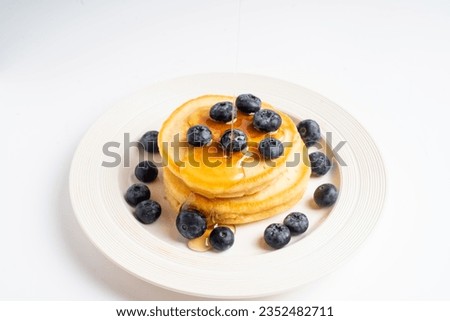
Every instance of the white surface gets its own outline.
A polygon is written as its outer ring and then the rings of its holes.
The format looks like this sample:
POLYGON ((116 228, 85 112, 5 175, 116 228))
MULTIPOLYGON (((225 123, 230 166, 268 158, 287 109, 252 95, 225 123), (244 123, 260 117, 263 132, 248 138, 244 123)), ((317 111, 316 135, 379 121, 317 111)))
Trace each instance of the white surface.
POLYGON ((0 130, 3 143, 1 162, 3 217, 0 227, 0 250, 2 254, 0 297, 6 299, 168 299, 197 299, 150 286, 125 272, 110 262, 91 245, 75 220, 68 197, 68 172, 74 150, 85 131, 116 100, 157 81, 189 74, 214 71, 236 71, 268 75, 292 81, 318 92, 342 106, 365 126, 377 143, 384 157, 388 178, 388 198, 382 217, 374 232, 353 258, 331 275, 293 291, 270 299, 450 299, 450 240, 448 229, 450 222, 446 201, 450 176, 446 111, 450 103, 448 92, 450 69, 450 3, 446 1, 337 1, 270 1, 242 0, 240 25, 237 1, 87 1, 4 1, 0 3, 0 104, 2 113, 0 130))
POLYGON ((353 254, 370 233, 378 220, 385 200, 386 182, 384 166, 375 144, 356 120, 334 103, 300 86, 268 77, 234 73, 212 73, 178 78, 151 86, 117 103, 90 128, 77 148, 70 170, 70 195, 76 217, 88 237, 105 255, 131 273, 153 284, 182 293, 212 298, 252 298, 282 293, 313 281, 333 271, 353 254), (150 129, 159 128, 174 108, 191 99, 206 93, 234 94, 239 92, 250 92, 287 111, 297 119, 315 117, 328 141, 320 141, 321 145, 330 144, 328 154, 335 165, 326 175, 311 178, 302 200, 289 210, 268 219, 236 227, 236 241, 231 250, 222 253, 208 252, 200 253, 191 251, 175 229, 176 214, 164 197, 163 177, 161 169, 156 181, 149 184, 153 199, 162 205, 162 217, 152 224, 144 226, 133 217, 132 211, 122 197, 130 185, 138 182, 134 174, 134 167, 143 159, 136 148, 130 149, 124 147, 124 133, 129 134, 133 142, 150 129), (293 237, 289 244, 279 251, 270 250, 261 242, 264 229, 271 223, 280 222, 292 211, 306 213, 310 224, 307 232, 300 237, 293 237), (331 207, 320 209, 312 205, 313 193, 322 183, 333 183, 339 190, 339 200, 331 207), (101 165, 112 160, 102 152, 104 144, 114 141, 123 145, 115 150, 123 161, 114 167, 101 165), (342 148, 337 148, 340 142, 346 142, 342 148), (333 158, 331 149, 337 149, 333 158))

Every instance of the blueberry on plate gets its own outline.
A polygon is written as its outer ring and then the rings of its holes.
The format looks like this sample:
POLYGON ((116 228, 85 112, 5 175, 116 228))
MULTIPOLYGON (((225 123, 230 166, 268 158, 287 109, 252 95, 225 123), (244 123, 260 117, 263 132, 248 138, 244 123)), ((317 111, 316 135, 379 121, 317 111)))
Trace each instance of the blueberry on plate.
POLYGON ((336 202, 338 195, 338 190, 333 184, 327 183, 319 186, 315 191, 313 196, 316 203, 319 207, 328 207, 332 205, 336 202))
POLYGON ((234 243, 234 234, 230 228, 228 227, 222 226, 218 226, 212 230, 209 236, 209 242, 212 247, 216 250, 219 251, 223 251, 229 249, 234 243))
POLYGON ((259 146, 258 148, 261 155, 266 159, 275 159, 279 157, 283 154, 284 150, 284 147, 282 142, 272 137, 268 137, 260 141, 259 146))
POLYGON ((134 215, 141 223, 146 224, 150 224, 154 222, 160 217, 161 213, 161 207, 159 203, 153 200, 146 200, 137 204, 134 215))
POLYGON ((309 157, 311 168, 312 174, 316 176, 322 176, 326 174, 330 169, 332 165, 330 160, 324 153, 320 152, 314 152, 310 154, 309 153, 309 157))
POLYGON ((237 97, 237 98, 235 102, 237 108, 241 111, 248 114, 254 113, 261 109, 261 100, 257 97, 251 94, 242 94, 237 97))
POLYGON ((127 190, 125 195, 125 199, 129 205, 134 207, 135 206, 139 203, 141 202, 149 199, 151 195, 151 193, 148 187, 144 184, 140 183, 138 183, 131 185, 127 190))
POLYGON ((283 247, 288 244, 291 238, 291 233, 289 229, 286 225, 278 223, 273 223, 266 228, 264 232, 264 239, 266 243, 270 246, 275 249, 279 249, 283 247))
POLYGON ((307 147, 309 147, 313 145, 319 141, 321 136, 321 134, 320 127, 316 121, 310 119, 306 119, 298 123, 297 128, 298 131, 303 141, 307 147))
POLYGON ((158 174, 158 169, 156 165, 153 162, 149 161, 142 161, 136 166, 135 171, 135 175, 139 181, 146 183, 152 182, 153 181, 157 178, 158 174))
POLYGON ((233 105, 231 102, 225 101, 223 102, 219 102, 213 105, 210 110, 210 118, 216 121, 226 123, 232 121, 235 117, 236 119, 236 113, 234 110, 233 105))
POLYGON ((220 145, 222 149, 228 152, 234 152, 241 151, 247 147, 247 137, 244 132, 238 129, 234 129, 232 130, 230 129, 225 131, 220 140, 220 145))
POLYGON ((210 143, 212 139, 212 134, 209 128, 203 125, 196 125, 189 128, 187 134, 187 139, 189 144, 193 146, 198 147, 204 146, 210 143))
POLYGON ((206 217, 200 212, 194 209, 181 209, 176 219, 176 226, 180 234, 184 237, 188 239, 193 239, 201 236, 206 232, 207 226, 206 217))
POLYGON ((253 125, 256 130, 263 132, 271 132, 275 131, 281 126, 282 120, 279 114, 272 110, 268 109, 260 109, 259 111, 255 112, 253 119, 253 125))
POLYGON ((158 143, 158 131, 153 130, 147 132, 141 137, 140 142, 142 145, 145 151, 152 153, 157 153, 159 152, 158 143))
POLYGON ((309 226, 309 222, 307 217, 305 214, 298 212, 293 212, 289 214, 288 214, 282 223, 288 227, 292 235, 298 235, 303 233, 307 230, 309 226))

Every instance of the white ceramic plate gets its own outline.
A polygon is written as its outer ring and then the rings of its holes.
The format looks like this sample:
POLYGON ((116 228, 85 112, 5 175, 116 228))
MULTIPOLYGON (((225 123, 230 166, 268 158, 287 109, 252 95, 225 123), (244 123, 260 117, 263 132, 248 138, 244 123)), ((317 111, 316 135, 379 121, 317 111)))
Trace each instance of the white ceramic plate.
POLYGON ((73 160, 70 176, 70 193, 77 219, 90 240, 110 259, 126 270, 140 278, 156 285, 182 293, 215 298, 248 298, 280 293, 316 279, 332 271, 355 251, 372 230, 381 212, 385 193, 385 174, 382 160, 374 143, 362 126, 340 107, 327 99, 300 86, 284 81, 266 77, 242 74, 206 74, 185 77, 161 83, 134 94, 118 103, 92 126, 80 143, 73 160), (314 118, 321 126, 322 133, 332 133, 332 142, 326 141, 333 149, 342 141, 344 145, 336 152, 332 171, 319 178, 312 178, 305 196, 292 210, 304 212, 310 220, 310 228, 304 235, 295 237, 281 250, 269 250, 262 239, 264 228, 272 222, 281 222, 288 212, 260 222, 237 227, 235 245, 226 252, 194 252, 187 247, 186 242, 177 232, 174 223, 176 214, 172 211, 164 198, 161 176, 149 185, 154 199, 161 203, 163 212, 159 220, 150 225, 142 225, 132 216, 132 209, 125 202, 123 196, 128 186, 137 181, 133 169, 142 157, 149 158, 148 154, 139 155, 138 149, 127 142, 138 140, 144 132, 153 129, 158 130, 166 117, 183 102, 204 94, 222 94, 235 95, 249 92, 253 93, 296 119, 314 118), (318 209, 311 200, 315 188, 325 182, 333 182, 340 190, 338 201, 331 209, 318 209), (119 156, 121 162, 116 166, 111 165, 119 156))

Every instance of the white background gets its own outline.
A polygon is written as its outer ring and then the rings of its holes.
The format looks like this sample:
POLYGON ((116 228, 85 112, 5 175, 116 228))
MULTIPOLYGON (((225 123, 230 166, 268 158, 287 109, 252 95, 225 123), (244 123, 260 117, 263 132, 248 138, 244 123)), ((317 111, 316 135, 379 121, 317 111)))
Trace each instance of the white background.
POLYGON ((388 179, 388 194, 381 220, 369 238, 354 256, 334 273, 294 291, 265 299, 287 300, 394 299, 450 299, 450 230, 449 192, 448 111, 450 104, 450 2, 445 0, 411 1, 331 1, 259 1, 255 0, 227 1, 132 1, 46 0, 12 1, 0 0, 0 128, 2 147, 0 168, 2 216, 0 223, 0 299, 164 300, 198 299, 157 288, 130 275, 109 261, 89 242, 76 221, 69 201, 68 178, 71 158, 82 135, 115 101, 157 81, 202 72, 245 72, 271 76, 298 83, 327 97, 343 107, 362 123, 376 141, 384 158, 388 179))

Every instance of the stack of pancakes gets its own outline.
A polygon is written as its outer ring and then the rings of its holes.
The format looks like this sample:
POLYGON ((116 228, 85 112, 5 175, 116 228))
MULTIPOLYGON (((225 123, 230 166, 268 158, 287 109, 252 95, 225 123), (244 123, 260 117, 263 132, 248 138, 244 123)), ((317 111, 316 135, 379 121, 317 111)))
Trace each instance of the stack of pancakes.
MULTIPOLYGON (((224 101, 234 102, 234 96, 206 95, 191 100, 178 107, 163 124, 159 132, 158 145, 165 164, 163 171, 166 196, 173 208, 178 211, 181 206, 185 205, 196 208, 206 215, 210 223, 227 224, 241 224, 260 220, 277 214, 292 207, 303 195, 310 177, 310 169, 306 149, 294 123, 288 116, 276 110, 283 120, 281 126, 276 132, 266 133, 257 131, 252 124, 253 116, 237 111, 237 117, 233 122, 227 123, 216 122, 209 117, 210 108, 216 103, 224 101), (227 153, 218 145, 221 137, 227 129, 239 129, 247 135, 248 148, 242 152, 227 153), (187 142, 187 130, 194 125, 205 125, 212 131, 212 143, 202 147, 190 146, 187 142), (272 160, 263 159, 258 150, 259 141, 267 137, 276 138, 284 144, 284 154, 272 160)), ((275 109, 269 104, 262 102, 261 109, 275 109)))

